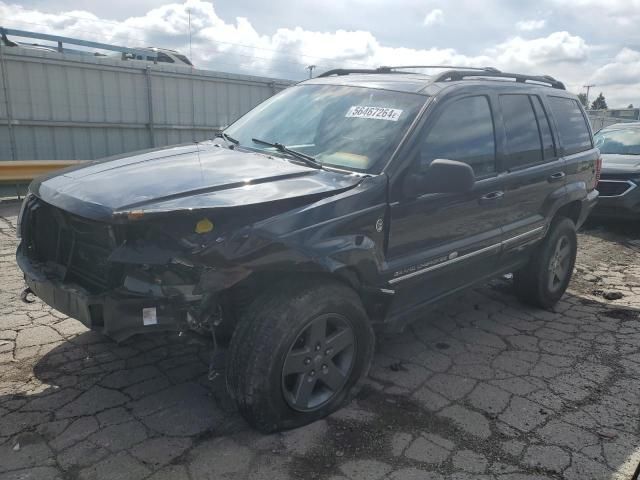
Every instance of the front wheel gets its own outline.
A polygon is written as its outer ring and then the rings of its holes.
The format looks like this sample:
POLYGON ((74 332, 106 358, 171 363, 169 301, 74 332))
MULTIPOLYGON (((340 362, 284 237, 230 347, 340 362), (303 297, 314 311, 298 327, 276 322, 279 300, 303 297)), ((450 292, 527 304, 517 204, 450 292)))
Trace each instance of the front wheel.
POLYGON ((369 368, 373 352, 374 338, 370 323, 358 296, 349 288, 341 284, 318 281, 299 284, 286 282, 254 301, 237 327, 231 342, 227 366, 227 383, 230 394, 235 398, 241 413, 250 424, 261 431, 268 432, 298 427, 312 422, 333 412, 352 398, 369 368))
POLYGON ((570 219, 562 217, 553 221, 545 239, 531 259, 527 266, 514 274, 514 285, 516 294, 523 302, 543 308, 551 308, 560 300, 568 286, 574 269, 577 251, 577 238, 575 225, 570 219))

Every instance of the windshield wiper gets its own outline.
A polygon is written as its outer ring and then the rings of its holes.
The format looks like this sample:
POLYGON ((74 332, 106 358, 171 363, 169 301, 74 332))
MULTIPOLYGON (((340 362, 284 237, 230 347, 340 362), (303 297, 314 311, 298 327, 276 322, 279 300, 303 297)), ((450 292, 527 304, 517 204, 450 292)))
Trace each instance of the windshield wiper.
POLYGON ((262 140, 256 138, 252 138, 252 141, 255 143, 261 144, 276 148, 279 152, 288 154, 302 161, 309 166, 313 168, 322 169, 322 165, 311 156, 295 150, 291 149, 284 145, 280 143, 275 142, 273 143, 262 140))
POLYGON ((219 132, 216 136, 216 137, 220 137, 224 139, 227 143, 230 143, 237 146, 241 143, 236 139, 229 135, 224 132, 219 132))

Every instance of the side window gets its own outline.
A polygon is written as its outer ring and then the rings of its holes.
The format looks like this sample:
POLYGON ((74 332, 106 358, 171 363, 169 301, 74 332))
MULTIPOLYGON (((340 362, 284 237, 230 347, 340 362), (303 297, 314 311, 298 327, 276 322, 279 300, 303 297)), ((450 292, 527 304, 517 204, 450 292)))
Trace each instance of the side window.
POLYGON ((555 151, 553 139, 548 119, 539 96, 532 96, 531 98, 538 122, 543 148, 544 159, 548 160, 555 157, 555 151))
POLYGON ((161 52, 158 52, 157 55, 157 61, 160 63, 174 63, 174 60, 169 56, 161 52))
POLYGON ((573 99, 568 98, 549 96, 549 102, 553 115, 556 121, 559 136, 564 149, 564 154, 568 155, 590 149, 592 146, 589 130, 584 117, 577 101, 573 99))
POLYGON ((177 58, 185 64, 188 65, 192 66, 192 64, 190 60, 185 56, 180 54, 175 54, 176 59, 177 58))
POLYGON ((475 96, 460 99, 445 106, 445 110, 432 126, 427 135, 421 149, 421 161, 431 162, 435 159, 445 159, 461 161, 470 165, 478 178, 495 172, 495 140, 493 120, 488 100, 485 96, 475 96))
POLYGON ((542 163, 542 146, 536 118, 531 101, 528 95, 507 94, 499 96, 505 126, 507 154, 507 161, 510 169, 525 165, 538 163, 542 163))

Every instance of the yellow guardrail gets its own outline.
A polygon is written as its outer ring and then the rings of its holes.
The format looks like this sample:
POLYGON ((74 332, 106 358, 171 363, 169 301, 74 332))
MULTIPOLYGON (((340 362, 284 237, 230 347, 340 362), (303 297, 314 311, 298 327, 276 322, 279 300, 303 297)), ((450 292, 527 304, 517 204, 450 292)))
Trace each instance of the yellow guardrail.
POLYGON ((5 183, 9 182, 13 183, 30 181, 37 177, 53 171, 85 162, 82 160, 25 160, 23 161, 0 161, 0 183, 5 183))

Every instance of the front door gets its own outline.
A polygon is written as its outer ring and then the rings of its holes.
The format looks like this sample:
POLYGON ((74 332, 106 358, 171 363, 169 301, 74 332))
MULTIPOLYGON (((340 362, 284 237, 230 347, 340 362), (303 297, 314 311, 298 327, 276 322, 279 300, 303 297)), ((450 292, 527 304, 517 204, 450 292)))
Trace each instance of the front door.
MULTIPOLYGON (((396 186, 391 189, 390 226, 387 254, 389 282, 395 291, 390 316, 400 315, 462 288, 495 272, 502 241, 502 221, 497 214, 504 200, 502 180, 497 174, 494 120, 488 96, 474 95, 455 98, 442 103, 431 117, 417 141, 420 145, 411 164, 428 163, 435 159, 457 160, 468 163, 473 169, 476 176, 476 183, 472 191, 467 193, 427 194, 407 199, 396 186)), ((395 182, 403 182, 401 174, 395 182)), ((408 167, 409 174, 414 165, 408 167)))

